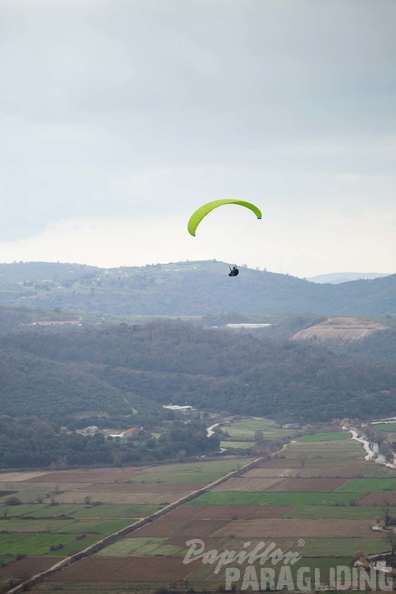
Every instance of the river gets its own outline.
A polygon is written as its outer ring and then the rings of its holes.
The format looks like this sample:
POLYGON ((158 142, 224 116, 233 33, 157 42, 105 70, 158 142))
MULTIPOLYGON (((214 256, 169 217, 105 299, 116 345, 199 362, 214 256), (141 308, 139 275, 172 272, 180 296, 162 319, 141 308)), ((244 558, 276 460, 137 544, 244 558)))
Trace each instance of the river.
POLYGON ((353 439, 363 444, 364 449, 366 453, 365 460, 369 460, 374 461, 379 464, 381 464, 393 469, 396 469, 396 463, 387 462, 385 456, 380 453, 378 442, 373 444, 367 440, 364 435, 360 436, 357 430, 344 427, 342 429, 349 431, 352 435, 352 439, 353 439))

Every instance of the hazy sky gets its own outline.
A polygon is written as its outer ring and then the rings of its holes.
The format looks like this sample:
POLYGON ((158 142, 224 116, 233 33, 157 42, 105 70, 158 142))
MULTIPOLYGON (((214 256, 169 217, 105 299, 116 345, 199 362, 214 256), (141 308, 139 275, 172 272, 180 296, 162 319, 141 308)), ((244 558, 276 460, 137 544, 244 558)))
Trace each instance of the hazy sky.
POLYGON ((0 223, 0 263, 23 260, 64 261, 113 266, 213 258, 303 277, 334 271, 396 272, 396 0, 0 0, 0 193, 2 205, 0 223), (199 205, 210 200, 230 197, 251 200, 261 208, 264 218, 259 222, 252 213, 236 206, 222 207, 204 220, 194 239, 185 230, 189 216, 199 205))

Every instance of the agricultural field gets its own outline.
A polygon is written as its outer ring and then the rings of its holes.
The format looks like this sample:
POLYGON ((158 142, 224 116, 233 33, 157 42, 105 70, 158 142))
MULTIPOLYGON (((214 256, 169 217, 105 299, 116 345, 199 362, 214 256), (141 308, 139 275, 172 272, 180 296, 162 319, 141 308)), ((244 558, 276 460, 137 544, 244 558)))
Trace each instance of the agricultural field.
POLYGON ((376 430, 381 431, 392 433, 396 433, 396 422, 385 422, 383 423, 376 423, 372 424, 372 428, 376 430))
POLYGON ((252 441, 234 441, 228 440, 226 441, 224 440, 220 442, 220 447, 223 448, 230 448, 235 449, 233 448, 242 449, 247 449, 251 448, 253 444, 252 441))
MULTIPOLYGON (((385 534, 372 528, 384 514, 382 507, 384 500, 391 516, 396 516, 396 471, 365 460, 362 445, 350 439, 323 439, 323 433, 319 440, 293 441, 282 451, 267 460, 257 461, 255 465, 172 510, 92 555, 49 577, 31 590, 37 594, 46 592, 103 593, 120 594, 125 591, 150 592, 161 586, 214 593, 225 580, 225 568, 196 557, 187 541, 194 541, 201 551, 226 551, 245 552, 261 546, 261 551, 269 546, 297 559, 291 571, 304 567, 320 571, 321 583, 327 583, 330 569, 339 566, 350 566, 357 551, 372 554, 390 550, 385 534), (183 562, 188 551, 191 558, 183 562)), ((199 480, 192 481, 193 469, 186 470, 190 483, 182 480, 178 469, 171 467, 169 476, 178 484, 199 484, 199 480)), ((214 466, 209 469, 198 462, 197 473, 207 477, 215 473, 214 466)), ((262 566, 274 569, 277 577, 283 564, 274 564, 269 557, 262 566)), ((133 484, 141 484, 141 475, 127 479, 133 484)), ((161 480, 161 469, 152 471, 157 480, 161 480)), ((237 565, 243 578, 243 571, 249 563, 237 565)), ((261 567, 256 558, 252 565, 261 567)), ((225 464, 223 474, 230 469, 225 464)), ((234 587, 242 587, 239 581, 234 587)))
MULTIPOLYGON (((249 462, 249 458, 228 457, 214 461, 132 468, 115 468, 43 472, 16 472, 0 474, 0 585, 11 576, 15 579, 26 578, 89 546, 155 512, 163 507, 200 488, 249 462)), ((175 554, 176 549, 165 544, 162 548, 158 545, 159 554, 175 554)))
POLYGON ((307 442, 326 441, 324 442, 343 440, 349 440, 350 436, 349 432, 342 431, 340 432, 326 432, 313 435, 307 435, 299 438, 299 441, 307 442))
MULTIPOLYGON (((261 432, 262 439, 266 441, 289 437, 295 435, 298 430, 294 429, 283 429, 273 421, 268 419, 251 419, 247 420, 232 422, 222 425, 223 430, 227 435, 227 439, 222 443, 222 447, 227 447, 227 442, 229 442, 228 447, 239 447, 235 445, 230 445, 240 442, 245 443, 245 444, 250 442, 250 446, 254 443, 257 432, 261 432)), ((242 447, 249 447, 245 445, 242 447)))

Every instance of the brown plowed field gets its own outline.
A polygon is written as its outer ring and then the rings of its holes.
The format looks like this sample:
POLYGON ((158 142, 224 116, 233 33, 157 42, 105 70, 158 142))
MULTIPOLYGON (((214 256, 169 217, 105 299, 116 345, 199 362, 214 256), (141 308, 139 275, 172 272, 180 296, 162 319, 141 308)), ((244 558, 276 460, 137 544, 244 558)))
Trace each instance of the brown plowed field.
POLYGON ((384 536, 370 530, 373 521, 365 520, 346 520, 342 519, 322 520, 301 520, 279 519, 256 519, 254 520, 243 520, 232 522, 213 533, 213 537, 225 538, 233 535, 237 538, 249 537, 256 538, 299 537, 297 538, 312 537, 346 537, 355 537, 376 538, 384 536))
POLYGON ((257 467, 247 471, 244 474, 244 476, 249 478, 254 477, 264 478, 279 477, 285 478, 295 476, 298 474, 298 470, 288 468, 284 469, 268 468, 257 467))
POLYGON ((90 557, 76 563, 62 571, 51 576, 50 582, 156 582, 161 583, 186 579, 199 564, 200 559, 184 566, 182 558, 148 557, 122 557, 118 558, 90 557))
POLYGON ((182 536, 188 538, 200 538, 211 535, 214 532, 227 524, 227 520, 215 520, 211 519, 206 520, 200 519, 170 519, 160 518, 131 534, 128 538, 153 537, 167 537, 175 535, 182 536))
POLYGON ((188 493, 205 487, 208 483, 120 483, 116 483, 97 483, 91 486, 96 491, 102 491, 123 492, 134 493, 147 492, 153 493, 160 492, 158 493, 173 492, 188 493))
POLYGON ((275 505, 271 506, 267 506, 263 505, 264 506, 257 506, 258 508, 257 512, 252 515, 250 519, 257 518, 280 518, 288 512, 292 507, 292 506, 281 505, 277 506, 275 505))
POLYGON ((166 517, 170 519, 176 518, 219 519, 229 520, 245 518, 246 519, 255 517, 270 518, 281 517, 291 509, 291 506, 268 506, 244 505, 228 506, 224 505, 204 506, 192 506, 184 505, 170 512, 166 517))
MULTIPOLYGON (((224 551, 224 543, 228 540, 226 539, 214 538, 207 536, 201 540, 204 540, 205 550, 215 549, 220 551, 224 551)), ((188 547, 186 545, 186 541, 190 540, 192 537, 187 538, 182 536, 175 535, 166 540, 166 544, 172 545, 180 547, 185 547, 187 552, 188 547)), ((243 541, 239 541, 243 547, 243 541)), ((235 548, 234 546, 230 548, 235 548)))
POLYGON ((6 579, 10 577, 19 578, 28 578, 49 568, 62 560, 62 557, 38 556, 29 556, 14 562, 4 567, 0 568, 0 577, 6 579))
POLYGON ((37 471, 29 472, 19 471, 17 472, 10 472, 0 473, 0 481, 3 482, 3 481, 12 482, 16 481, 18 482, 38 478, 49 473, 46 471, 37 471))
MULTIPOLYGON (((135 478, 140 474, 142 474, 142 469, 136 468, 102 468, 100 469, 91 469, 64 471, 58 471, 42 473, 38 476, 28 479, 30 483, 44 482, 52 484, 71 483, 75 482, 80 483, 112 482, 121 481, 126 481, 135 478)), ((0 476, 3 481, 5 479, 0 476)))
POLYGON ((310 464, 299 471, 298 476, 302 478, 307 477, 322 477, 324 473, 326 477, 357 478, 362 476, 367 470, 367 462, 357 463, 354 462, 351 468, 351 464, 346 461, 342 464, 332 466, 332 465, 326 466, 325 473, 323 467, 323 459, 321 463, 314 464, 310 464))
POLYGON ((303 465, 301 459, 294 457, 295 458, 290 457, 286 458, 274 458, 262 463, 262 467, 273 470, 280 473, 286 470, 295 470, 299 468, 303 469, 303 465))
POLYGON ((221 484, 213 489, 213 491, 265 491, 270 487, 284 480, 283 478, 246 478, 232 478, 221 484))
POLYGON ((264 542, 263 538, 253 539, 255 538, 246 538, 240 539, 236 538, 226 539, 223 543, 221 549, 222 551, 227 549, 230 550, 236 550, 236 551, 246 549, 243 545, 247 542, 251 542, 251 545, 249 546, 249 550, 253 550, 255 546, 265 542, 267 547, 273 540, 280 549, 285 552, 289 550, 299 551, 299 548, 297 544, 297 537, 282 538, 276 537, 276 539, 266 539, 264 542))
POLYGON ((290 491, 288 492, 301 491, 322 492, 333 491, 350 480, 345 478, 289 478, 275 484, 268 488, 268 491, 290 491))
MULTIPOLYGON (((101 492, 134 493, 146 492, 155 493, 175 492, 177 491, 189 493, 204 487, 208 483, 144 483, 118 482, 110 481, 112 482, 92 483, 75 483, 77 482, 56 484, 59 489, 59 494, 66 492, 84 491, 101 492)), ((42 489, 44 492, 49 490, 49 483, 40 482, 34 483, 34 489, 42 489)), ((6 488, 10 489, 9 483, 5 483, 6 488)))
MULTIPOLYGON (((94 483, 90 484, 84 483, 62 483, 58 485, 57 483, 39 482, 35 482, 34 485, 29 486, 28 484, 24 485, 25 489, 33 488, 36 490, 41 490, 44 492, 51 491, 52 494, 56 485, 57 491, 59 495, 65 492, 74 491, 81 491, 96 490, 96 486, 94 483)), ((113 490, 118 489, 118 485, 114 483, 109 483, 113 490)))
POLYGON ((394 489, 393 491, 377 492, 367 494, 358 500, 357 504, 360 505, 381 506, 384 505, 396 505, 396 492, 394 489))
POLYGON ((58 503, 84 503, 87 495, 91 497, 92 501, 100 501, 101 503, 124 504, 161 504, 170 503, 179 499, 190 492, 189 489, 184 492, 168 492, 164 493, 146 492, 124 492, 116 492, 116 486, 114 486, 114 491, 109 492, 105 491, 92 491, 88 489, 84 491, 79 491, 62 493, 55 497, 58 503))

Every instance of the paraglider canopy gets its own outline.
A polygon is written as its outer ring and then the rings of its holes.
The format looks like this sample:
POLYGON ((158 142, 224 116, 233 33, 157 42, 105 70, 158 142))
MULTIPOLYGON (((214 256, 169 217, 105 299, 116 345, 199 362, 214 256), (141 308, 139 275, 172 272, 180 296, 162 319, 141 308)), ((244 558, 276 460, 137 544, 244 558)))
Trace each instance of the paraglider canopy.
POLYGON ((191 235, 195 236, 196 229, 204 217, 208 214, 214 209, 221 206, 229 204, 235 204, 249 209, 256 215, 258 219, 262 219, 262 214, 260 210, 253 204, 245 201, 234 199, 221 199, 219 200, 212 201, 203 205, 194 212, 190 218, 188 224, 188 230, 191 235))

